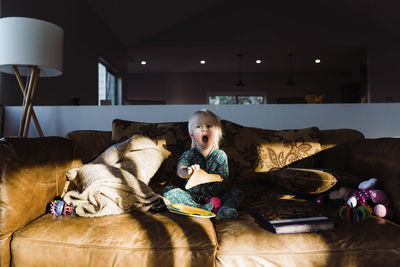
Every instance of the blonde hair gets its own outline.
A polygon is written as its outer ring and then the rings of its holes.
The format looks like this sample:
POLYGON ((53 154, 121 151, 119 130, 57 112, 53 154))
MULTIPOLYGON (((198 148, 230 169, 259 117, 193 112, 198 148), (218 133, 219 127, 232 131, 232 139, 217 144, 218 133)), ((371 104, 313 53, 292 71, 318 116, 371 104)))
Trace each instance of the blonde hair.
MULTIPOLYGON (((212 112, 206 109, 202 109, 193 113, 189 120, 188 125, 188 130, 190 135, 192 135, 194 128, 194 122, 197 117, 201 120, 208 120, 211 124, 215 126, 216 130, 216 134, 214 142, 214 146, 215 148, 219 148, 219 142, 221 141, 222 137, 222 129, 220 120, 218 116, 212 112)), ((191 146, 192 148, 196 146, 196 142, 194 138, 192 137, 191 136, 192 142, 191 146)))

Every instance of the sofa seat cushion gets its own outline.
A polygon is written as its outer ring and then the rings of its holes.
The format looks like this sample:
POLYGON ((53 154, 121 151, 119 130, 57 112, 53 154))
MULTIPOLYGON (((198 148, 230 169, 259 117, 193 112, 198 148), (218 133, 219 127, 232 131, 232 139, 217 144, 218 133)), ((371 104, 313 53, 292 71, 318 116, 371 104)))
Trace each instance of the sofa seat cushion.
POLYGON ((214 266, 215 262, 216 240, 214 228, 210 220, 206 219, 190 217, 165 212, 154 214, 145 212, 136 211, 128 214, 96 218, 68 217, 54 217, 46 215, 34 221, 15 233, 11 246, 12 257, 14 266, 203 266, 214 266))
MULTIPOLYGON (((251 215, 241 209, 239 218, 232 220, 221 220, 214 222, 218 241, 217 260, 217 266, 337 266, 400 266, 400 229, 392 224, 380 224, 373 218, 359 223, 337 220, 335 219, 335 230, 296 234, 284 234, 278 235, 261 228, 251 215)), ((336 218, 333 210, 332 218, 336 218)))

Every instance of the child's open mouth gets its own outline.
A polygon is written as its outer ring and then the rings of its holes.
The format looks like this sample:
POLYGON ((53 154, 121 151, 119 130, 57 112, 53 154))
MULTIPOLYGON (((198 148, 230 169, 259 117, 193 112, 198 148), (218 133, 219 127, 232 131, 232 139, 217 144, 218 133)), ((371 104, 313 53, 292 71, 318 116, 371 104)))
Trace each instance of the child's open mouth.
POLYGON ((202 141, 205 143, 207 143, 208 139, 208 136, 204 135, 202 138, 202 141))

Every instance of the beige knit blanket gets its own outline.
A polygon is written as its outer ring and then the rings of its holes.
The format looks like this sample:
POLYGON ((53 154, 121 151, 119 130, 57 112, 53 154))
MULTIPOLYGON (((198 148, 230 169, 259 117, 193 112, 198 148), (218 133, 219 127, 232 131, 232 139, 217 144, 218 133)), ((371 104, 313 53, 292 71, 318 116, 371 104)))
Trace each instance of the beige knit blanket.
POLYGON ((76 206, 76 212, 79 216, 86 217, 96 217, 120 214, 129 212, 136 209, 145 210, 152 208, 158 208, 164 205, 164 198, 158 194, 154 193, 148 185, 149 182, 160 166, 163 160, 163 157, 160 150, 152 140, 143 136, 136 135, 123 142, 113 145, 94 160, 80 168, 71 169, 67 172, 67 176, 70 183, 69 187, 74 189, 67 192, 63 197, 64 201, 68 203, 72 202, 76 206))

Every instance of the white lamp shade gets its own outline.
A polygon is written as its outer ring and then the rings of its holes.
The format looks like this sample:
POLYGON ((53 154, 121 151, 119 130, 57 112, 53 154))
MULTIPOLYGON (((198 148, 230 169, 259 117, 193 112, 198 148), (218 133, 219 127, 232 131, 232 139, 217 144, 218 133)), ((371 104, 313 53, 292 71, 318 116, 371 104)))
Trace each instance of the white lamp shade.
POLYGON ((58 26, 52 23, 36 19, 20 17, 6 17, 0 19, 0 71, 5 73, 14 74, 13 66, 18 66, 20 74, 24 76, 29 75, 31 71, 31 66, 37 66, 40 70, 40 76, 57 76, 62 74, 63 56, 63 30, 58 26))

